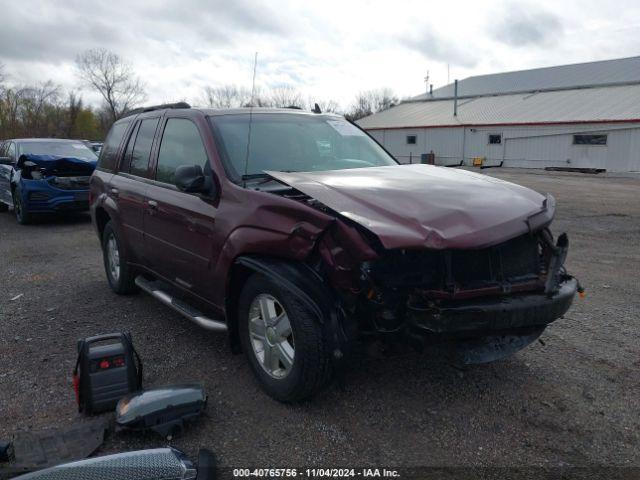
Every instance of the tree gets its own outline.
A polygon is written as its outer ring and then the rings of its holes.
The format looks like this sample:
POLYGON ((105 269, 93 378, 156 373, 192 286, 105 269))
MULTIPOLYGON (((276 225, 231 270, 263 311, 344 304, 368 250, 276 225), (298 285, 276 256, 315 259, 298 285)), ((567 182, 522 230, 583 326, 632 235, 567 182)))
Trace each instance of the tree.
POLYGON ((318 100, 309 97, 308 104, 312 109, 317 103, 320 108, 321 112, 326 113, 339 113, 343 112, 338 101, 330 99, 318 100))
POLYGON ((353 105, 346 116, 349 120, 354 121, 390 108, 394 106, 399 102, 398 98, 390 88, 382 88, 381 89, 371 90, 361 92, 357 95, 353 105))
POLYGON ((207 86, 204 90, 205 101, 208 106, 212 108, 224 109, 227 108, 236 108, 241 107, 250 102, 251 96, 251 91, 244 87, 229 84, 219 87, 213 87, 207 86))
POLYGON ((146 96, 143 83, 134 75, 131 65, 118 55, 103 48, 89 49, 78 56, 76 62, 82 80, 95 89, 104 99, 106 109, 109 114, 111 122, 115 121, 125 113, 146 100, 146 96))
POLYGON ((73 137, 75 131, 78 118, 79 115, 82 110, 83 106, 82 98, 78 96, 73 90, 68 93, 67 108, 66 129, 66 136, 69 138, 73 137))
POLYGON ((278 108, 294 107, 305 108, 305 102, 301 93, 292 86, 285 85, 280 87, 275 88, 270 91, 268 97, 272 106, 278 108))
POLYGON ((60 119, 60 114, 61 106, 59 102, 60 98, 60 91, 61 87, 50 80, 36 85, 23 88, 22 91, 20 106, 23 128, 33 136, 45 136, 54 129, 61 124, 60 119))

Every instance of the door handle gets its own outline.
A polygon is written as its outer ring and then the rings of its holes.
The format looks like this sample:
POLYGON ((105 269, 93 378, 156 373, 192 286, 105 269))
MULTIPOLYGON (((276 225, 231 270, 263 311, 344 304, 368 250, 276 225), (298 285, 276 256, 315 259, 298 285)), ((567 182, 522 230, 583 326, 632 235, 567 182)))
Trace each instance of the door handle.
POLYGON ((158 203, 155 201, 151 200, 147 202, 148 207, 152 210, 157 210, 158 206, 158 203))

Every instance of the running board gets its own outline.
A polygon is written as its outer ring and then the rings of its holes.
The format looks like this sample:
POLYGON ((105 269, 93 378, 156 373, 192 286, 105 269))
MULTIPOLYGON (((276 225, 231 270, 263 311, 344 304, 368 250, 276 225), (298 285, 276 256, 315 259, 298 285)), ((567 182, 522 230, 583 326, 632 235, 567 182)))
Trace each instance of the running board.
POLYGON ((199 311, 190 305, 174 297, 167 292, 166 284, 159 281, 148 280, 141 276, 135 278, 135 284, 143 290, 174 310, 186 317, 199 326, 208 330, 220 332, 228 331, 226 323, 206 317, 199 311))

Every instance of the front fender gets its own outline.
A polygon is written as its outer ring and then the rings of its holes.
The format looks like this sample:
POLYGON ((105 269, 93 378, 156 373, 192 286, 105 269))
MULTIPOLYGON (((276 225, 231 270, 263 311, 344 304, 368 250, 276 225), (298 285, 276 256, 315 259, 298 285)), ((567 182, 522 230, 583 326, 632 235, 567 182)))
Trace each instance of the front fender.
MULTIPOLYGON (((344 357, 343 351, 348 341, 348 337, 344 330, 342 321, 345 317, 340 306, 339 300, 321 276, 314 270, 304 263, 273 257, 253 255, 246 255, 236 258, 234 265, 250 272, 260 273, 298 298, 315 316, 318 322, 322 325, 326 340, 328 341, 335 361, 344 357)), ((236 288, 230 288, 234 293, 225 298, 228 325, 229 325, 232 350, 238 351, 239 343, 237 335, 237 298, 239 294, 236 288)))

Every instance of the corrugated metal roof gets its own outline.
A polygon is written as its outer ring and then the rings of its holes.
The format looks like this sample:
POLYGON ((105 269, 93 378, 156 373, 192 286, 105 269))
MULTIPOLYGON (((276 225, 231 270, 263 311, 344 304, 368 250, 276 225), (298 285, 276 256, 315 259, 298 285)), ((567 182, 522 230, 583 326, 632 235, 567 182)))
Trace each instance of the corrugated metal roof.
MULTIPOLYGON (((471 96, 543 90, 565 89, 583 86, 598 86, 614 84, 635 83, 640 83, 640 56, 627 58, 559 66, 468 77, 458 82, 458 96, 471 96)), ((426 94, 416 96, 411 100, 423 100, 433 98, 445 98, 454 96, 454 83, 433 90, 433 96, 426 94)))
POLYGON ((453 99, 403 103, 390 109, 362 119, 357 122, 362 128, 369 129, 397 128, 406 127, 507 124, 540 123, 564 123, 635 120, 640 119, 640 85, 631 85, 504 95, 475 97, 458 100, 458 116, 453 117, 453 99))

